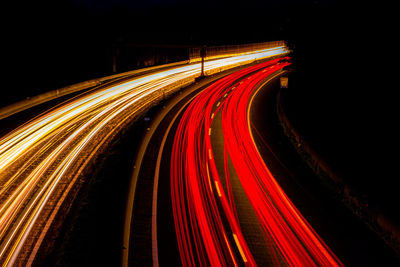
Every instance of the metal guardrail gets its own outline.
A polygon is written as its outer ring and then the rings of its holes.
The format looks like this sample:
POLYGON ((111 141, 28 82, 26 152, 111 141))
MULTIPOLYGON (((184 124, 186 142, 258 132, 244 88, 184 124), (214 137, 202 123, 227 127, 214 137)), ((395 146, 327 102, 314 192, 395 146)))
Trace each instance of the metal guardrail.
MULTIPOLYGON (((189 48, 189 60, 182 61, 135 70, 112 75, 100 78, 97 78, 72 85, 31 97, 4 107, 0 107, 0 120, 30 108, 66 95, 89 89, 115 80, 138 75, 148 72, 159 70, 164 68, 184 65, 194 63, 201 61, 227 57, 235 55, 246 54, 265 49, 270 49, 276 47, 286 46, 286 41, 275 41, 273 42, 258 43, 252 44, 236 45, 207 47, 199 47, 189 48)), ((235 67, 232 65, 216 69, 204 71, 201 75, 211 75, 233 67, 235 67)), ((249 62, 244 63, 248 64, 249 62)))
POLYGON ((268 49, 281 46, 286 46, 286 41, 273 41, 271 42, 255 43, 251 44, 231 45, 220 46, 202 47, 195 47, 189 49, 189 54, 190 62, 200 61, 202 56, 202 49, 205 54, 205 59, 220 58, 230 56, 233 54, 244 54, 249 53, 260 50, 268 49))

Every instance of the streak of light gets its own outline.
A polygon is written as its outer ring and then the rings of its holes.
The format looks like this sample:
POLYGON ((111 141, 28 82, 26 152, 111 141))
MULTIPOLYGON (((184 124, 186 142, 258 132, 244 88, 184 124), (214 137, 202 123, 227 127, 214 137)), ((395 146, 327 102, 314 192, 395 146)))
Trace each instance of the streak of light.
MULTIPOLYGON (((79 178, 86 166, 105 143, 125 125, 144 110, 167 93, 185 82, 200 76, 200 63, 197 63, 154 72, 123 81, 117 84, 101 87, 63 104, 56 108, 44 113, 4 136, 0 140, 0 263, 4 266, 32 264, 51 224, 60 208, 79 183, 79 178)), ((282 47, 205 62, 205 74, 216 72, 251 62, 256 60, 287 53, 287 47, 282 47)))

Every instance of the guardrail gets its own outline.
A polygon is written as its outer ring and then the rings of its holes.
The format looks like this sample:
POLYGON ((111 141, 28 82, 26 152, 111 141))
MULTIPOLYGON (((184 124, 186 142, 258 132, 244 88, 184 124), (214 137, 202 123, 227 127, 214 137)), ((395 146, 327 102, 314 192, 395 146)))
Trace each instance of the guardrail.
MULTIPOLYGON (((146 73, 172 67, 177 67, 189 64, 193 64, 202 60, 202 58, 195 55, 200 55, 201 48, 192 48, 191 52, 191 56, 189 60, 182 61, 156 66, 130 71, 90 80, 82 82, 55 90, 50 91, 39 95, 28 98, 10 105, 0 108, 0 120, 20 112, 54 99, 71 94, 90 89, 113 81, 131 76, 137 76, 146 73)), ((286 47, 286 42, 282 41, 275 41, 277 42, 272 42, 252 44, 227 46, 210 47, 206 48, 206 55, 205 60, 210 61, 208 60, 220 59, 232 56, 244 55, 258 52, 261 50, 286 47)), ((234 65, 230 65, 210 70, 205 71, 203 75, 211 75, 240 65, 252 63, 252 60, 234 65)))
POLYGON ((276 47, 285 47, 287 46, 285 41, 271 41, 273 42, 254 43, 250 44, 232 45, 217 46, 205 47, 194 47, 189 50, 189 58, 190 62, 196 62, 200 61, 202 57, 202 53, 204 53, 205 60, 227 57, 234 55, 244 54, 262 50, 269 49, 276 47))

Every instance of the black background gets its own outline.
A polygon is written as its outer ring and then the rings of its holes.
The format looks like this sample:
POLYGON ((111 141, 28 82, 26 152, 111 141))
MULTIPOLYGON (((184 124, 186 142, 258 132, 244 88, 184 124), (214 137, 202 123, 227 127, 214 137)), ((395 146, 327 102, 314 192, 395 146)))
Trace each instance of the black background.
MULTIPOLYGON (((2 106, 19 99, 75 82, 110 74, 112 70, 112 57, 117 46, 124 47, 129 44, 209 45, 259 42, 284 39, 288 41, 294 50, 298 60, 305 67, 312 67, 318 64, 334 69, 333 65, 349 64, 355 60, 369 61, 364 54, 379 44, 389 52, 392 46, 383 32, 389 26, 382 19, 376 4, 367 4, 363 1, 304 0, 266 1, 249 0, 245 1, 188 1, 174 0, 122 1, 61 0, 59 1, 31 1, 7 3, 2 8, 2 24, 3 64, 6 68, 2 72, 3 79, 19 82, 12 84, 13 90, 3 88, 2 106)), ((119 71, 127 70, 136 67, 135 62, 124 62, 119 71)), ((382 56, 385 51, 373 51, 373 57, 382 56)), ((135 54, 135 47, 130 47, 126 55, 135 54)))

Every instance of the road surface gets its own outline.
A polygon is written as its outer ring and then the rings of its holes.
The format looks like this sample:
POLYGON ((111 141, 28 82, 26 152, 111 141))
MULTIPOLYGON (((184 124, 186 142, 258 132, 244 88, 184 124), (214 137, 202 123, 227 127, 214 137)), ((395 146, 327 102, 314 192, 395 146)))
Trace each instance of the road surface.
POLYGON ((130 258, 126 265, 133 265, 144 262, 163 265, 179 264, 188 265, 194 264, 261 265, 326 265, 375 266, 379 264, 394 266, 398 261, 395 254, 373 233, 353 215, 320 184, 317 178, 299 158, 282 133, 276 117, 276 94, 278 86, 279 68, 275 69, 273 64, 260 69, 231 75, 192 91, 172 104, 154 127, 148 138, 149 145, 144 153, 147 160, 140 171, 136 203, 140 203, 134 213, 130 258))
MULTIPOLYGON (((257 84, 278 74, 287 63, 272 60, 234 73, 219 80, 208 87, 196 96, 188 97, 186 101, 193 100, 178 107, 166 128, 161 143, 161 149, 155 158, 156 165, 154 169, 144 168, 148 178, 155 168, 151 214, 146 213, 152 225, 151 232, 151 246, 147 246, 147 260, 151 259, 154 265, 180 262, 184 265, 199 264, 220 264, 234 265, 263 263, 282 264, 318 264, 341 265, 340 261, 318 236, 290 201, 270 174, 258 153, 251 135, 247 109, 248 102, 257 84), (224 149, 218 153, 225 155, 223 165, 217 166, 214 157, 215 152, 211 140, 216 132, 212 124, 218 113, 222 116, 220 127, 223 133, 224 149), (247 224, 258 225, 259 229, 255 236, 249 237, 250 231, 242 232, 242 226, 247 224), (236 201, 240 210, 247 205, 253 210, 253 219, 247 219, 244 213, 236 210, 236 201), (238 178, 243 190, 239 193, 238 186, 230 186, 234 183, 238 185, 238 178), (270 248, 262 253, 260 248, 270 248), (232 165, 236 171, 231 173, 232 165), (247 240, 254 244, 249 246, 247 240), (236 181, 230 177, 236 176, 236 181)), ((145 252, 146 248, 139 240, 137 247, 145 252)), ((144 194, 152 194, 151 190, 144 194)))

